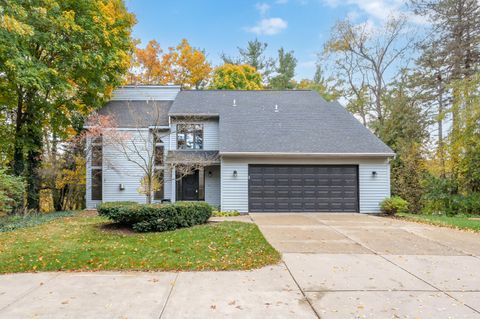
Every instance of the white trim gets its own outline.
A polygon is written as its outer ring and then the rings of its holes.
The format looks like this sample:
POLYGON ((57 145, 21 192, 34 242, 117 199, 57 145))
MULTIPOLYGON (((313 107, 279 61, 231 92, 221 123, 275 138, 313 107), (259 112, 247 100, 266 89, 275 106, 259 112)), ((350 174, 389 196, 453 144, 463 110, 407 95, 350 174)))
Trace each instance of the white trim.
POLYGON ((219 113, 203 113, 193 112, 191 113, 168 113, 169 117, 183 116, 194 117, 218 117, 220 116, 219 113))
MULTIPOLYGON (((135 131, 147 131, 151 129, 150 127, 140 128, 131 128, 119 127, 117 128, 112 127, 108 128, 103 128, 106 130, 112 130, 135 131)), ((95 128, 97 126, 84 126, 85 129, 95 128)), ((165 126, 161 128, 169 128, 165 126)), ((156 127, 151 127, 154 128, 156 127)))
POLYGON ((248 155, 255 156, 280 156, 303 157, 307 156, 318 157, 394 157, 396 153, 298 153, 276 152, 219 152, 219 155, 240 156, 244 156, 248 155))
POLYGON ((147 128, 152 129, 170 129, 170 126, 150 126, 147 128))

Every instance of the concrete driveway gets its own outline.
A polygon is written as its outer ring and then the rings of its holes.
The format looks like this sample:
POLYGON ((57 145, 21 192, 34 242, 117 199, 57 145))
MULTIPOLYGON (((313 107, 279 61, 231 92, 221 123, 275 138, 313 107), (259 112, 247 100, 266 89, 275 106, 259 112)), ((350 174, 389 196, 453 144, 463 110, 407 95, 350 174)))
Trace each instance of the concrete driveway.
POLYGON ((97 318, 149 318, 372 318, 376 319, 389 318, 480 318, 480 235, 376 217, 354 214, 251 214, 251 218, 258 224, 269 241, 283 253, 283 263, 251 271, 213 272, 183 272, 179 273, 153 272, 44 273, 4 275, 0 276, 0 318, 97 318))
POLYGON ((480 318, 480 235, 449 229, 360 214, 251 214, 252 219, 257 223, 269 242, 283 254, 284 263, 304 296, 319 318, 480 318))

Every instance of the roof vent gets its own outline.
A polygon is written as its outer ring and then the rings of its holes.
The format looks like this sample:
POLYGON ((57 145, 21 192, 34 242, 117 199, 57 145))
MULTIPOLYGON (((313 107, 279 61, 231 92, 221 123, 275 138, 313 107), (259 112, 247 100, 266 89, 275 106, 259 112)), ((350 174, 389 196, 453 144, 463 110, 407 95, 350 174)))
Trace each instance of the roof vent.
POLYGON ((278 106, 276 103, 275 107, 274 112, 279 112, 278 106))
POLYGON ((236 100, 234 98, 233 101, 233 105, 234 107, 238 105, 236 105, 236 100))

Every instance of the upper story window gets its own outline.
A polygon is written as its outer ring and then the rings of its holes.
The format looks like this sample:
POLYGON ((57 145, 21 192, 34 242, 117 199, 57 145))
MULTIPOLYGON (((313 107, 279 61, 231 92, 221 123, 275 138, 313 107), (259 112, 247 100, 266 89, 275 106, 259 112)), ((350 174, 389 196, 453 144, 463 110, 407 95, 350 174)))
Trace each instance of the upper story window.
POLYGON ((177 124, 177 149, 203 149, 203 124, 177 124))

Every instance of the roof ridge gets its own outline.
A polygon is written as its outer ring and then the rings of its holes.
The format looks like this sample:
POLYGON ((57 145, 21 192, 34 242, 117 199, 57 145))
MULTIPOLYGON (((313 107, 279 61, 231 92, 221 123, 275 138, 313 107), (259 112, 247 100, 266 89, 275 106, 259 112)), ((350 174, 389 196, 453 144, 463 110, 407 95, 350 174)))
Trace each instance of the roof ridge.
POLYGON ((209 89, 203 90, 181 90, 181 92, 314 92, 314 90, 310 89, 272 89, 252 90, 243 90, 223 89, 209 89))

